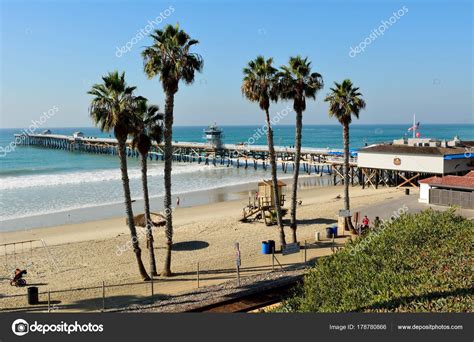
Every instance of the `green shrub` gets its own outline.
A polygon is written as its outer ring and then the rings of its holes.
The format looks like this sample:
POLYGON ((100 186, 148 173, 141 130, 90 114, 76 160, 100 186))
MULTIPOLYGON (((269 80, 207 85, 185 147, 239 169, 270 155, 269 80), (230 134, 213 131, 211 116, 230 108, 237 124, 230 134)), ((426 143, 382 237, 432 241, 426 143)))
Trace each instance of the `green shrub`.
POLYGON ((371 232, 366 236, 350 243, 338 253, 319 260, 317 265, 306 275, 304 283, 291 298, 285 301, 278 311, 283 312, 461 312, 472 311, 473 303, 472 250, 474 225, 471 221, 456 215, 453 210, 442 212, 428 210, 415 214, 404 214, 394 221, 384 226, 378 232, 371 232))

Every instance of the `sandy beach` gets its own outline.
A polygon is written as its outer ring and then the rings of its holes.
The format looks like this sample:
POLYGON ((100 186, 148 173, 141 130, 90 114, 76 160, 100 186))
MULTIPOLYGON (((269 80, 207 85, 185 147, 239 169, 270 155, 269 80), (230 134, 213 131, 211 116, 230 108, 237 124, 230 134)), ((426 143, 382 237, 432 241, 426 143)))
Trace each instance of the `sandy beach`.
MULTIPOLYGON (((1 233, 1 242, 6 243, 27 240, 43 240, 47 247, 43 247, 39 242, 34 243, 32 252, 26 243, 23 250, 17 246, 15 257, 10 249, 6 259, 1 250, 2 275, 0 289, 2 295, 24 294, 26 289, 9 286, 9 279, 15 267, 28 269, 27 280, 29 284, 37 284, 42 289, 55 290, 95 286, 103 281, 109 284, 140 282, 135 259, 129 243, 130 237, 123 216, 114 219, 98 220, 84 223, 1 233)), ((234 264, 234 242, 239 242, 243 260, 250 264, 261 256, 261 241, 272 239, 278 242, 277 228, 265 226, 262 222, 244 223, 240 222, 241 213, 248 200, 241 199, 174 209, 174 249, 171 269, 178 275, 184 275, 194 271, 198 261, 203 269, 214 270, 230 267, 234 264)), ((314 241, 315 232, 320 231, 323 235, 326 225, 336 222, 338 210, 342 207, 342 199, 336 197, 344 192, 341 186, 326 186, 300 190, 301 205, 298 210, 298 237, 300 241, 309 240, 314 241)), ((351 190, 352 208, 365 207, 404 195, 402 190, 394 188, 364 189, 354 186, 351 190)), ((160 228, 154 231, 158 270, 162 268, 164 253, 164 230, 160 228)), ((144 263, 148 268, 148 256, 144 239, 144 231, 139 227, 140 244, 144 263)), ((289 227, 286 232, 289 241, 290 232, 289 227)), ((1 299, 0 304, 5 307, 5 301, 1 299)))

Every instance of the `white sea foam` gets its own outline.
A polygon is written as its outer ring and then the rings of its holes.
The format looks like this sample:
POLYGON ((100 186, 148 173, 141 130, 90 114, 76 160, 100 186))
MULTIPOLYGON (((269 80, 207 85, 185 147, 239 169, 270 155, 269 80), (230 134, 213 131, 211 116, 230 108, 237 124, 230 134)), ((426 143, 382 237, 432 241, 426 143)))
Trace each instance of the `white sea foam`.
MULTIPOLYGON (((74 202, 74 204, 68 203, 61 201, 55 203, 49 202, 45 208, 46 203, 37 203, 26 208, 22 208, 20 211, 10 212, 11 213, 3 212, 0 215, 0 221, 25 218, 38 215, 45 215, 62 213, 62 212, 66 213, 72 210, 78 210, 82 209, 103 207, 120 204, 124 201, 120 196, 116 196, 116 200, 108 200, 93 198, 87 198, 93 202, 81 203, 74 202), (35 206, 39 204, 39 208, 35 206)), ((259 181, 260 179, 259 175, 242 178, 232 177, 223 179, 218 182, 201 184, 193 184, 191 180, 185 187, 180 187, 173 192, 173 195, 183 195, 197 191, 207 191, 227 187, 237 186, 259 181)), ((163 196, 163 192, 149 197, 152 201, 163 196)), ((143 199, 139 196, 134 196, 132 199, 140 201, 143 199)), ((202 167, 200 171, 205 171, 209 167, 202 167)), ((290 178, 289 177, 281 177, 281 179, 290 178)), ((184 174, 185 169, 180 173, 184 174)), ((212 169, 216 169, 214 166, 212 169)))
MULTIPOLYGON (((8 176, 0 178, 0 190, 6 190, 32 188, 39 187, 48 187, 68 185, 105 182, 116 181, 121 179, 121 173, 119 169, 101 169, 103 170, 85 171, 81 171, 65 173, 38 175, 8 176)), ((211 166, 192 164, 194 165, 173 165, 172 175, 191 173, 204 172, 217 167, 211 166)), ((164 169, 162 165, 155 165, 148 168, 148 177, 154 177, 163 176, 164 169)), ((128 170, 129 180, 141 179, 141 172, 140 168, 136 167, 128 170)))

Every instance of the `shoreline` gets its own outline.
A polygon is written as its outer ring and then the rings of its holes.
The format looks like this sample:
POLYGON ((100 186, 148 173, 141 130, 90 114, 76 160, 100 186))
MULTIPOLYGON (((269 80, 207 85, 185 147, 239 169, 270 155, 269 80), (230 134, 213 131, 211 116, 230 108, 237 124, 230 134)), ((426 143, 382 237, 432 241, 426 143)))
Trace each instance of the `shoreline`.
MULTIPOLYGON (((0 243, 5 244, 27 240, 45 240, 49 246, 113 238, 129 234, 124 211, 121 215, 99 219, 90 219, 75 223, 57 224, 51 224, 41 227, 0 232, 0 243)), ((241 209, 248 204, 247 194, 241 191, 233 194, 239 197, 221 201, 177 207, 173 211, 173 223, 176 231, 185 226, 196 224, 203 222, 214 225, 224 220, 227 222, 231 219, 238 221, 241 216, 241 209)), ((300 184, 299 198, 303 200, 302 208, 316 204, 317 211, 332 212, 331 216, 315 224, 327 225, 336 222, 338 209, 343 206, 342 197, 336 198, 343 195, 343 186, 339 185, 319 186, 313 186, 307 184, 300 184)), ((383 196, 387 194, 403 196, 403 192, 397 188, 371 189, 363 189, 359 187, 350 188, 353 210, 357 209, 356 204, 360 203, 364 206, 377 202, 372 202, 372 197, 383 196)), ((245 223, 237 222, 247 227, 255 224, 264 226, 262 222, 252 223, 245 223)), ((299 214, 298 220, 301 220, 300 215, 308 216, 307 212, 298 208, 299 214)), ((275 233, 274 239, 278 241, 277 230, 272 226, 269 230, 275 233)), ((142 227, 138 227, 138 237, 142 238, 146 234, 141 234, 142 227)), ((311 177, 303 176, 301 182, 309 182, 311 177)), ((164 234, 164 229, 158 227, 155 233, 164 234)), ((287 221, 285 228, 290 235, 290 232, 287 221)), ((287 200, 285 207, 290 207, 287 200)), ((288 215, 283 220, 289 221, 288 215)), ((394 198, 389 196, 386 200, 394 198)), ((314 212, 309 216, 314 217, 314 212)))
MULTIPOLYGON (((113 203, 114 204, 97 205, 80 208, 76 208, 55 212, 3 220, 0 229, 0 234, 4 233, 63 225, 86 223, 92 221, 111 219, 117 218, 125 216, 123 202, 113 203)), ((233 185, 226 185, 214 188, 175 193, 172 197, 172 202, 176 204, 176 198, 180 196, 180 207, 184 208, 207 204, 210 204, 248 198, 248 193, 256 191, 258 182, 254 181, 250 181, 245 183, 233 185)), ((299 181, 300 188, 332 186, 330 176, 326 175, 321 176, 311 175, 301 175, 299 181)), ((159 212, 163 211, 163 196, 154 196, 150 198, 151 212, 159 212)), ((134 215, 143 213, 143 198, 135 198, 132 204, 134 215)), ((279 180, 283 181, 288 184, 291 183, 292 176, 280 175, 279 180)))

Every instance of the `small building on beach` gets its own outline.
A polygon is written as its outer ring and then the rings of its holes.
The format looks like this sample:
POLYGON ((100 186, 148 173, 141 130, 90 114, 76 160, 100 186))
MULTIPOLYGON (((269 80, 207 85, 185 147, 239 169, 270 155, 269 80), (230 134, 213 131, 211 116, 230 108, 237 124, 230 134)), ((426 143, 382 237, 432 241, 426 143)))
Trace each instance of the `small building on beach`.
POLYGON ((435 176, 428 178, 419 181, 420 187, 419 202, 429 204, 448 206, 455 205, 467 209, 474 209, 474 171, 472 171, 463 176, 456 176, 450 175, 441 177, 435 176))

